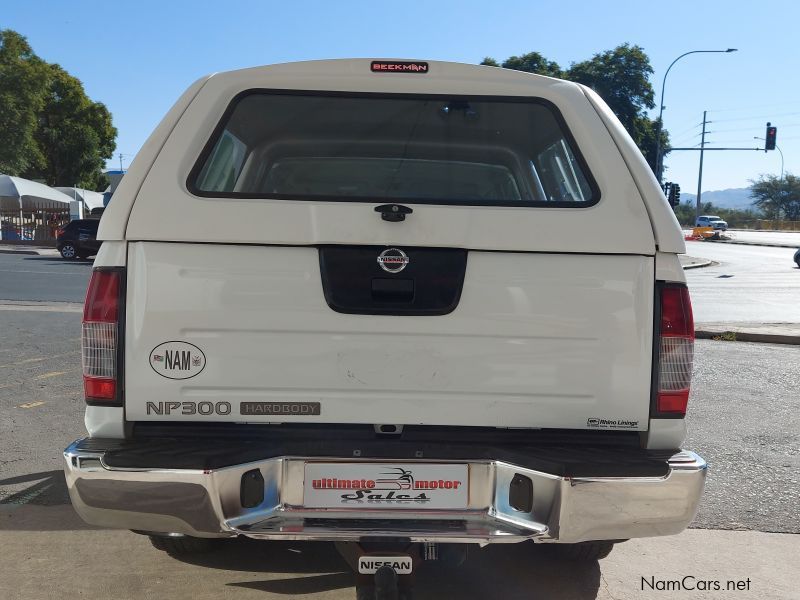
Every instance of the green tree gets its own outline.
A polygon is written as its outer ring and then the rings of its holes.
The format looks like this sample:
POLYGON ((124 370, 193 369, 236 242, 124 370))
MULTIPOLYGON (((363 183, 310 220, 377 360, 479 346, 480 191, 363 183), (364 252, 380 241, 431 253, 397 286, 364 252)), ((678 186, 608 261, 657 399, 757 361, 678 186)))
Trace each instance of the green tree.
MULTIPOLYGON (((647 115, 647 109, 654 109, 654 91, 650 81, 653 71, 648 57, 642 48, 636 45, 622 44, 614 49, 596 54, 589 60, 572 64, 566 74, 566 78, 590 87, 600 95, 619 119, 640 149, 655 173, 655 152, 657 136, 657 120, 651 120, 647 115)), ((668 134, 662 130, 662 146, 668 150, 669 146, 668 134)))
MULTIPOLYGON (((635 45, 623 44, 611 50, 595 54, 591 59, 572 64, 565 72, 557 63, 547 60, 540 53, 532 52, 519 57, 513 56, 502 63, 502 67, 571 80, 591 88, 600 95, 619 119, 640 149, 655 172, 655 151, 657 135, 657 120, 651 120, 647 115, 647 110, 654 108, 654 92, 650 80, 653 70, 643 49, 635 45)), ((662 147, 669 149, 669 139, 666 131, 661 131, 662 147)), ((497 65, 497 61, 487 56, 481 64, 497 65)))
POLYGON ((754 200, 753 204, 763 211, 764 215, 769 219, 784 219, 794 221, 800 220, 800 177, 788 173, 781 178, 775 175, 762 175, 758 180, 751 180, 750 192, 754 200))
POLYGON ((653 72, 649 59, 641 47, 624 44, 612 50, 596 54, 589 60, 572 64, 567 73, 567 79, 583 84, 593 89, 602 97, 629 132, 636 130, 637 120, 646 116, 645 110, 654 108, 654 91, 648 79, 653 72))
MULTIPOLYGON (((700 215, 717 215, 727 222, 729 227, 736 228, 745 228, 752 227, 756 221, 763 217, 758 212, 751 209, 727 209, 716 206, 709 202, 701 203, 700 215)), ((676 216, 680 224, 685 227, 690 228, 694 227, 695 223, 695 214, 696 206, 694 200, 688 199, 674 208, 676 216)))
POLYGON ((102 169, 106 159, 112 158, 117 130, 113 127, 110 113, 102 103, 94 102, 87 97, 80 81, 66 72, 57 64, 48 65, 49 77, 49 86, 43 107, 39 114, 39 125, 34 136, 44 160, 41 164, 24 172, 25 177, 44 180, 48 185, 66 185, 97 189, 105 183, 102 169))
POLYGON ((34 133, 37 126, 37 116, 44 102, 44 96, 47 85, 47 73, 46 64, 35 55, 24 37, 11 30, 0 30, 0 173, 16 175, 33 165, 39 164, 43 159, 34 138, 34 133))
POLYGON ((532 52, 519 56, 513 56, 508 58, 499 65, 496 60, 490 57, 485 58, 481 63, 482 65, 497 66, 504 68, 522 71, 542 75, 559 78, 563 78, 563 73, 560 67, 556 62, 550 61, 537 52, 532 52))
POLYGON ((673 207, 677 219, 682 226, 693 227, 695 218, 695 205, 693 201, 687 200, 673 207))
POLYGON ((108 181, 102 171, 104 161, 113 155, 117 130, 113 127, 111 115, 105 106, 88 98, 80 81, 55 64, 50 64, 37 57, 23 36, 11 30, 2 30, 0 34, 0 172, 43 181, 50 185, 65 186, 75 185, 93 189, 103 189, 108 181))

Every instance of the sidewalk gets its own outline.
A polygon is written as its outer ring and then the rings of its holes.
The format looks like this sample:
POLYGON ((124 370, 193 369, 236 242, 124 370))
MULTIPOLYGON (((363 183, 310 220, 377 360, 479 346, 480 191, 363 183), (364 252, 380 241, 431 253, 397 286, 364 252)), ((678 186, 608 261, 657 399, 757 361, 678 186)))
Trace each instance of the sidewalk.
MULTIPOLYGON (((353 575, 330 543, 231 541, 223 551, 178 560, 152 548, 147 538, 127 531, 92 529, 82 523, 69 506, 22 506, 17 509, 0 505, 0 540, 5 568, 0 571, 0 596, 5 600, 59 600, 63 598, 113 598, 117 600, 165 599, 222 600, 260 600, 306 596, 322 600, 354 600, 353 575)), ((598 562, 572 563, 553 558, 546 547, 525 543, 471 549, 467 562, 456 570, 423 564, 418 573, 417 596, 421 598, 585 599, 618 600, 658 598, 705 599, 728 598, 775 600, 797 597, 796 562, 800 549, 800 535, 746 531, 693 530, 674 536, 632 540, 618 545, 607 558, 598 562), (722 591, 713 591, 717 581, 722 591)))
MULTIPOLYGON (((729 229, 723 234, 732 239, 710 240, 710 242, 724 244, 733 244, 772 247, 800 249, 800 232, 782 231, 770 231, 735 229, 729 229)), ((682 228, 684 235, 691 234, 691 229, 682 228)))
POLYGON ((50 247, 27 245, 4 244, 0 243, 0 253, 48 256, 61 256, 56 248, 50 247))
POLYGON ((727 341, 738 341, 800 345, 800 323, 695 323, 695 336, 700 339, 713 339, 717 338, 727 341))
POLYGON ((700 258, 695 257, 684 254, 680 254, 679 258, 681 265, 684 270, 705 267, 714 264, 714 261, 708 259, 700 258))

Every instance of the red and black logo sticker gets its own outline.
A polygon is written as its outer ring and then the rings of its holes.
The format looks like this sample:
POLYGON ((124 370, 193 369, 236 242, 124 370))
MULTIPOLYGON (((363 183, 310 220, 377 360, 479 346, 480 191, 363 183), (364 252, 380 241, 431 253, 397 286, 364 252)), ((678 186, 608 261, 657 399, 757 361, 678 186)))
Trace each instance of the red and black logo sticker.
POLYGON ((430 65, 426 62, 408 61, 372 61, 370 68, 372 72, 403 73, 427 73, 430 65))

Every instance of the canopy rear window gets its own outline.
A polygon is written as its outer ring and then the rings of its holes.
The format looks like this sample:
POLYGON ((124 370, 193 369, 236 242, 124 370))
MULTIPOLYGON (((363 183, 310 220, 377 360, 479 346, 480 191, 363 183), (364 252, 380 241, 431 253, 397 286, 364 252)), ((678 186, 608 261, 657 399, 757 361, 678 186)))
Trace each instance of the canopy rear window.
POLYGON ((536 99, 448 96, 422 96, 268 91, 252 91, 241 95, 232 103, 188 179, 189 189, 198 196, 308 200, 490 205, 586 206, 598 202, 598 191, 557 110, 549 103, 536 99))

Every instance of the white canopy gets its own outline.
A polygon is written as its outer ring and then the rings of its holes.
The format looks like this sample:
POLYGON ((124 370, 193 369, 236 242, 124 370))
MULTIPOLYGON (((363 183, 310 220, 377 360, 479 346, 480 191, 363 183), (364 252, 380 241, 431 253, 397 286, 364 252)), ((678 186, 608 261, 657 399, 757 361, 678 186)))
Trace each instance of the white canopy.
POLYGON ((54 189, 64 193, 72 199, 76 200, 83 201, 86 207, 90 211, 96 208, 104 208, 104 203, 103 202, 104 198, 102 193, 79 188, 69 187, 55 187, 54 189))
POLYGON ((72 198, 53 188, 27 179, 0 174, 0 209, 30 211, 53 206, 57 203, 64 203, 68 207, 72 198))

